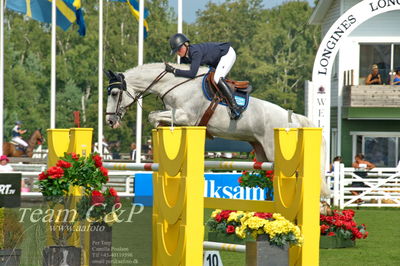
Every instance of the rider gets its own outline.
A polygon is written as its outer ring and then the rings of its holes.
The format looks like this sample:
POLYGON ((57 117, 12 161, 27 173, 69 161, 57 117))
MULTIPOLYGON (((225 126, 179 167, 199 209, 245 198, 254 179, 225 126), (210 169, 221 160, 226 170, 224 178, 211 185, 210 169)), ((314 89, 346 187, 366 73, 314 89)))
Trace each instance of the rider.
POLYGON ((233 96, 230 88, 225 81, 225 77, 229 72, 233 65, 236 59, 236 54, 234 50, 228 42, 212 42, 196 44, 190 44, 190 41, 184 34, 178 33, 170 37, 171 54, 175 53, 180 56, 183 63, 190 63, 190 70, 185 70, 177 69, 166 63, 165 71, 172 73, 176 76, 191 78, 195 77, 199 69, 200 65, 207 65, 215 68, 214 80, 220 90, 229 103, 231 110, 231 119, 238 120, 242 112, 242 108, 238 106, 233 96))
POLYGON ((20 121, 16 121, 15 126, 12 130, 12 141, 13 141, 23 146, 23 148, 25 151, 28 146, 28 144, 23 140, 21 135, 25 133, 27 131, 21 129, 22 122, 20 121))

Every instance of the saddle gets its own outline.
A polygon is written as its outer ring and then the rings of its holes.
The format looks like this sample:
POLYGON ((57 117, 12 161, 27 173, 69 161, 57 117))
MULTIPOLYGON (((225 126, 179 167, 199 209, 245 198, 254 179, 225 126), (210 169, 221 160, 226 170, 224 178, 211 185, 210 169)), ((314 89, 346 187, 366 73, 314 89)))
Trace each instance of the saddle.
POLYGON ((9 142, 9 143, 15 146, 15 149, 18 150, 25 152, 26 148, 20 144, 12 140, 9 142))
MULTIPOLYGON (((226 82, 230 87, 234 97, 238 106, 240 106, 244 109, 246 109, 248 104, 249 96, 252 90, 252 86, 250 85, 249 81, 238 81, 229 79, 225 79, 226 82)), ((226 106, 229 104, 227 102, 219 91, 218 85, 214 81, 214 77, 215 71, 210 71, 203 79, 203 84, 202 88, 205 95, 208 100, 212 101, 215 96, 219 96, 218 97, 223 100, 218 103, 226 106)))
MULTIPOLYGON (((211 70, 204 77, 202 82, 202 86, 203 92, 205 96, 210 102, 209 106, 197 124, 199 126, 207 126, 208 122, 213 114, 216 108, 220 104, 225 106, 229 106, 228 102, 220 91, 217 84, 215 84, 214 80, 214 76, 215 72, 211 70)), ((249 100, 249 95, 252 91, 252 87, 248 81, 225 80, 231 89, 232 93, 237 105, 242 107, 244 111, 247 107, 249 100)), ((211 137, 210 136, 207 132, 207 137, 211 137)))

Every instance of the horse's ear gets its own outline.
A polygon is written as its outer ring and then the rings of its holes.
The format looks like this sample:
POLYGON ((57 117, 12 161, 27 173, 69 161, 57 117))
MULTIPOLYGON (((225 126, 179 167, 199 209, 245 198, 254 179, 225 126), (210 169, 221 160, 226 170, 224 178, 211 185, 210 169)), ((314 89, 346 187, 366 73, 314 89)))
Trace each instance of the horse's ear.
POLYGON ((115 79, 116 77, 115 73, 110 70, 106 71, 104 71, 104 72, 109 79, 115 79))

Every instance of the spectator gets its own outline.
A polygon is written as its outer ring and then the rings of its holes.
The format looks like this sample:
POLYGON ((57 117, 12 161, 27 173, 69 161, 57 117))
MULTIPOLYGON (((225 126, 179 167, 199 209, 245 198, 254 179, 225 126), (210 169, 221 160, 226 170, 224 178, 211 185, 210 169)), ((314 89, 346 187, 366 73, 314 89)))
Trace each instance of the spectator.
MULTIPOLYGON (((366 178, 367 176, 367 170, 370 170, 376 167, 375 166, 374 164, 366 160, 364 160, 364 155, 360 153, 355 156, 355 160, 352 164, 352 165, 356 170, 354 173, 358 176, 362 178, 366 178)), ((354 187, 369 187, 366 185, 362 182, 353 182, 351 186, 354 187)), ((358 191, 351 191, 352 194, 356 196, 360 194, 360 192, 358 191)), ((362 199, 358 199, 357 198, 356 203, 362 203, 363 201, 362 199)))
POLYGON ((12 172, 13 170, 13 168, 8 164, 9 160, 9 158, 5 155, 1 155, 0 158, 0 172, 12 172))
POLYGON ((336 156, 336 158, 335 156, 331 165, 330 163, 330 167, 329 172, 333 172, 334 170, 334 163, 337 162, 342 163, 342 157, 340 156, 336 156))
POLYGON ((381 75, 379 74, 379 70, 377 65, 375 63, 372 67, 371 73, 367 76, 366 81, 365 80, 366 85, 378 85, 382 84, 381 75))
POLYGON ((396 72, 394 73, 396 73, 393 80, 392 85, 400 85, 400 67, 397 67, 396 72))
POLYGON ((130 157, 132 161, 135 161, 136 159, 136 143, 131 143, 131 148, 130 157))

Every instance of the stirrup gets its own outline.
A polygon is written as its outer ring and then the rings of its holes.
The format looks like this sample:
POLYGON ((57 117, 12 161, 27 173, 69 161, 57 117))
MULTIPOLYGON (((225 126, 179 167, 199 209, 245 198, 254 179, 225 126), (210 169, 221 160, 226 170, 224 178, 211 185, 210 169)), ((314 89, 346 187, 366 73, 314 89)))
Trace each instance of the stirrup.
POLYGON ((235 108, 230 108, 230 116, 231 120, 237 120, 241 117, 241 113, 242 113, 240 109, 239 108, 235 109, 237 108, 233 109, 235 108))

